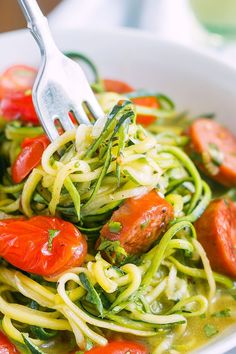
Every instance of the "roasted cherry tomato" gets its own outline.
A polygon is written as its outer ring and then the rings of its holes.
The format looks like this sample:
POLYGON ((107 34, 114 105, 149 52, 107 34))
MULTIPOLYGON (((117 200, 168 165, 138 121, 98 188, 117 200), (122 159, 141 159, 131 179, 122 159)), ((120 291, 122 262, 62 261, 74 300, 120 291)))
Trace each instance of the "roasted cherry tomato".
POLYGON ((20 119, 26 122, 30 122, 34 124, 38 124, 38 119, 33 105, 31 91, 35 78, 37 73, 35 69, 31 67, 23 65, 15 65, 6 70, 0 77, 0 109, 1 113, 5 118, 10 120, 15 119, 20 119))
POLYGON ((50 276, 61 272, 74 266, 80 266, 84 261, 87 251, 87 243, 84 237, 74 225, 59 218, 43 216, 35 216, 28 220, 5 219, 0 221, 0 256, 19 269, 32 273, 44 276, 50 276))
POLYGON ((230 276, 236 279, 236 206, 230 199, 214 199, 208 206, 200 218, 195 222, 195 226, 197 233, 198 240, 201 242, 206 252, 212 268, 216 271, 230 276))
POLYGON ((122 81, 108 79, 104 79, 103 82, 105 90, 106 91, 111 92, 115 92, 121 94, 128 93, 134 91, 134 89, 128 84, 122 81))
POLYGON ((215 121, 205 118, 201 118, 194 121, 188 130, 188 134, 191 140, 187 150, 192 156, 199 168, 213 179, 228 187, 232 187, 236 186, 236 136, 231 131, 215 121), (216 169, 209 168, 213 165, 216 169))
POLYGON ((101 347, 96 347, 90 350, 85 352, 85 354, 148 354, 149 352, 145 346, 141 344, 132 342, 130 341, 115 341, 109 343, 105 346, 101 347))
POLYGON ((22 150, 19 154, 12 166, 12 178, 15 183, 20 183, 32 170, 34 168, 40 163, 42 155, 44 151, 50 142, 48 138, 44 135, 33 138, 26 138, 22 143, 22 150))
MULTIPOLYGON (((137 105, 144 106, 146 107, 158 109, 160 106, 160 105, 156 97, 138 97, 131 100, 137 105)), ((147 126, 155 122, 156 121, 156 117, 151 115, 144 115, 138 114, 136 120, 138 124, 143 124, 141 125, 147 126)))
POLYGON ((13 345, 3 333, 3 332, 0 331, 0 354, 17 354, 19 353, 15 346, 13 345))
POLYGON ((168 224, 173 218, 173 206, 163 198, 154 190, 153 190, 148 193, 137 198, 129 198, 113 213, 109 222, 102 227, 100 234, 100 236, 96 244, 98 248, 103 239, 111 241, 119 241, 121 246, 124 248, 128 255, 132 255, 146 252, 151 246, 165 230, 168 224), (115 225, 119 226, 117 230, 113 229, 115 225))

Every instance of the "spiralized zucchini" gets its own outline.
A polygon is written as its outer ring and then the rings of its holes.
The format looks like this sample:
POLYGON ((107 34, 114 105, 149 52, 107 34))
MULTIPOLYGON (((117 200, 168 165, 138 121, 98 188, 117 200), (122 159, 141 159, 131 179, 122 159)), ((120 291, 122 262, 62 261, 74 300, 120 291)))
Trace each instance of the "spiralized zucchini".
MULTIPOLYGON (((193 223, 203 213, 211 198, 211 191, 188 156, 184 153, 183 146, 188 142, 180 133, 186 117, 177 115, 171 101, 163 95, 159 97, 162 104, 160 109, 152 110, 134 105, 126 98, 117 94, 103 92, 100 82, 98 99, 108 115, 91 126, 81 125, 75 129, 64 133, 46 148, 40 165, 35 168, 22 184, 12 185, 10 169, 6 170, 0 190, 1 196, 0 211, 14 215, 56 215, 75 223, 93 245, 103 224, 108 221, 113 211, 127 198, 136 197, 155 189, 173 205, 175 217, 166 232, 155 246, 135 262, 129 262, 117 267, 105 260, 99 252, 95 255, 90 255, 83 267, 74 268, 53 278, 46 279, 23 273, 4 263, 0 269, 0 311, 3 315, 2 326, 6 334, 25 349, 25 345, 35 353, 70 351, 76 343, 82 351, 92 344, 103 345, 107 343, 107 333, 116 332, 148 339, 153 354, 161 353, 171 348, 187 331, 189 318, 201 316, 208 312, 216 294, 216 282, 220 287, 233 288, 233 283, 229 278, 213 272, 202 246, 198 243, 193 223), (165 124, 153 125, 148 131, 136 124, 136 114, 155 114, 165 124), (64 335, 70 339, 65 347, 60 345, 60 340, 64 335), (170 125, 174 129, 161 129, 170 125), (180 122, 179 128, 172 125, 180 122)), ((42 128, 23 127, 17 123, 9 123, 5 131, 7 139, 2 145, 1 150, 9 159, 12 164, 20 148, 20 144, 25 136, 38 136, 42 128)), ((141 92, 129 94, 129 98, 153 95, 141 92)))

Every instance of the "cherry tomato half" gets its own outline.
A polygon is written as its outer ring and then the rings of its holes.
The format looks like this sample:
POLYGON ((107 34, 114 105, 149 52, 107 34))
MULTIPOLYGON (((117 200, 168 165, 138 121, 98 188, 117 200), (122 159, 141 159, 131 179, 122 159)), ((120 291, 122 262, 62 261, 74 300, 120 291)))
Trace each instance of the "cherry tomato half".
POLYGON ((115 80, 109 79, 104 79, 103 82, 105 90, 106 91, 111 92, 115 92, 121 94, 131 92, 135 90, 128 84, 122 81, 115 80))
POLYGON ((33 105, 31 91, 35 78, 37 73, 35 69, 31 67, 23 65, 14 65, 6 70, 0 77, 0 107, 1 115, 7 119, 7 120, 20 119, 26 122, 30 122, 34 124, 38 124, 38 119, 33 105))
POLYGON ((15 346, 10 342, 3 332, 0 331, 0 354, 17 354, 19 353, 15 346))
POLYGON ((5 219, 0 221, 0 256, 19 269, 32 273, 44 276, 50 276, 61 272, 74 266, 80 266, 84 261, 87 251, 87 243, 85 239, 78 229, 74 225, 59 218, 44 216, 35 216, 28 220, 5 219))
POLYGON ((85 352, 85 354, 135 354, 147 354, 149 353, 145 346, 141 344, 132 342, 130 341, 115 341, 109 343, 105 346, 92 348, 91 350, 85 352))
MULTIPOLYGON (((160 106, 158 101, 156 97, 140 97, 136 98, 133 98, 132 101, 137 105, 158 109, 160 106)), ((139 114, 136 119, 137 123, 142 125, 147 126, 155 122, 156 121, 156 117, 151 115, 143 115, 139 114)))
POLYGON ((22 150, 19 154, 12 166, 12 178, 15 183, 20 183, 35 167, 39 165, 44 151, 50 142, 48 138, 44 135, 33 138, 26 138, 22 143, 22 150))

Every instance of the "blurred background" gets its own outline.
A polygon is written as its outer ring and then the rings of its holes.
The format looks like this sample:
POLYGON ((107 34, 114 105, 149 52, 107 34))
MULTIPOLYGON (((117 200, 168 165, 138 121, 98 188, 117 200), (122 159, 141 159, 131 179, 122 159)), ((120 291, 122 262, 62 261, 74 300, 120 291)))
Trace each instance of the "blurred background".
MULTIPOLYGON (((159 36, 194 47, 210 51, 217 56, 231 64, 236 66, 236 0, 38 0, 43 12, 48 15, 52 29, 59 28, 98 27, 106 27, 110 28, 119 27, 131 27, 149 31, 159 36)), ((16 0, 0 0, 0 32, 10 31, 21 28, 25 26, 25 21, 22 15, 16 0)))

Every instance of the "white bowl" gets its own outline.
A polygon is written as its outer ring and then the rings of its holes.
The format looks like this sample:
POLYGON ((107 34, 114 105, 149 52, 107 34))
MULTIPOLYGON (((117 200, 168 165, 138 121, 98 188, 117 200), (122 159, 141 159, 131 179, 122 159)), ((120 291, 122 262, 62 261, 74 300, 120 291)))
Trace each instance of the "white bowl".
MULTIPOLYGON (((87 54, 97 65, 103 77, 122 79, 138 88, 147 88, 168 94, 176 102, 179 110, 190 110, 194 115, 209 112, 215 112, 219 120, 232 129, 236 131, 236 70, 206 54, 195 51, 186 47, 159 39, 155 36, 141 32, 128 30, 104 30, 82 29, 75 31, 55 32, 55 39, 62 50, 76 50, 87 54)), ((21 63, 36 64, 39 60, 39 53, 36 45, 28 31, 18 31, 0 35, 0 71, 12 64, 21 63)), ((236 346, 236 324, 194 353, 203 354, 211 353, 218 354, 224 353, 236 346)))

